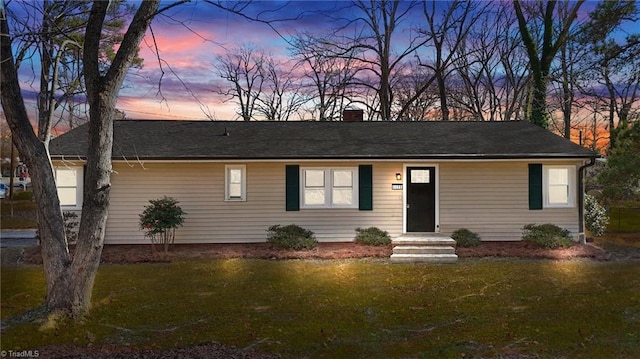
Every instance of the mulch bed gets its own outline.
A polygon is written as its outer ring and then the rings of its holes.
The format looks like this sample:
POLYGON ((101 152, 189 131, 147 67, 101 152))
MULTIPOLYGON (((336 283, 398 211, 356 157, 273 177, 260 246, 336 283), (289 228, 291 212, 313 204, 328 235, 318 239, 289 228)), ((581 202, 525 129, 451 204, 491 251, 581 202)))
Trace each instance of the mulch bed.
MULTIPOLYGON (((311 250, 295 251, 277 249, 268 243, 234 244, 189 244, 173 245, 167 253, 158 248, 153 253, 150 245, 105 245, 102 255, 102 263, 120 263, 169 262, 181 260, 217 258, 247 258, 280 260, 287 259, 335 259, 358 258, 388 258, 392 253, 392 246, 368 246, 350 242, 344 243, 320 243, 318 247, 311 250)), ((518 242, 484 242, 477 247, 465 248, 457 248, 458 258, 476 258, 495 257, 541 259, 567 259, 582 258, 598 260, 620 259, 604 249, 592 244, 578 245, 569 248, 557 249, 544 249, 530 243, 520 241, 518 242)), ((39 247, 26 248, 20 261, 21 263, 38 264, 42 263, 39 247)), ((640 249, 624 258, 640 259, 640 249)))

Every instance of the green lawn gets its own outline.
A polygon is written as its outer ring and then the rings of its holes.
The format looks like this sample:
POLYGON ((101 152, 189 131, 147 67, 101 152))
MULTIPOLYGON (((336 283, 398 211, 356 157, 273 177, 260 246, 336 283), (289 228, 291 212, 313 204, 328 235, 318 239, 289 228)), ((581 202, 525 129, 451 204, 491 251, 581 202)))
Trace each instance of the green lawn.
MULTIPOLYGON (((126 346, 140 348, 168 348, 215 342, 244 347, 252 345, 257 350, 293 358, 305 356, 314 358, 358 357, 377 358, 398 357, 455 358, 529 354, 533 357, 640 358, 640 262, 462 260, 452 265, 392 265, 383 260, 305 261, 278 261, 234 259, 133 265, 102 265, 96 281, 93 310, 83 323, 62 323, 57 330, 42 330, 35 324, 7 327, 2 334, 1 350, 27 350, 54 344, 126 346)), ((39 305, 44 294, 43 276, 39 266, 2 267, 2 320, 39 305)))
POLYGON ((21 229, 36 228, 36 204, 29 199, 15 200, 12 202, 8 199, 2 199, 0 202, 0 229, 21 229))

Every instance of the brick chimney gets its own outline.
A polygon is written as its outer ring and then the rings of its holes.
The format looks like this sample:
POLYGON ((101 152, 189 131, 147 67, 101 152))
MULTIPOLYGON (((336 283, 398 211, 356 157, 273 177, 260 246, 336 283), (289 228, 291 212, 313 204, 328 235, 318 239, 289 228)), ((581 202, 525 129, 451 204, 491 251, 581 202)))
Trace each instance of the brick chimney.
POLYGON ((363 121, 363 117, 364 111, 361 109, 344 109, 343 112, 343 121, 346 122, 361 122, 363 121))

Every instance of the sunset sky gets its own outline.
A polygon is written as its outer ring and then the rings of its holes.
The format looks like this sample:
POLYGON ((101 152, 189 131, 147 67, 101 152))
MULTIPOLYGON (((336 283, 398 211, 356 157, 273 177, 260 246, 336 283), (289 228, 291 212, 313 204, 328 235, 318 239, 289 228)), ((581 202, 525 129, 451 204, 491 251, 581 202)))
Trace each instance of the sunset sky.
MULTIPOLYGON (((269 52, 276 58, 288 58, 286 39, 298 31, 321 33, 356 16, 356 12, 347 1, 256 1, 242 11, 249 17, 270 20, 275 30, 263 23, 248 20, 240 16, 217 8, 203 1, 196 0, 171 9, 157 17, 152 24, 164 72, 159 88, 161 72, 150 29, 142 42, 140 55, 144 60, 144 68, 132 69, 126 79, 116 107, 126 112, 127 118, 168 119, 203 119, 232 120, 236 118, 234 111, 236 106, 215 92, 215 88, 227 86, 214 69, 214 60, 217 55, 225 53, 229 49, 251 43, 269 52)), ((22 66, 20 76, 28 107, 33 112, 38 85, 35 67, 22 66)), ((418 7, 415 12, 403 22, 394 39, 395 43, 400 44, 409 36, 412 27, 424 24, 424 15, 418 7)), ((596 2, 588 2, 582 7, 581 17, 585 17, 588 11, 595 7, 596 2)), ((167 0, 160 7, 173 2, 167 0)))
MULTIPOLYGON (((214 68, 214 60, 217 55, 223 54, 229 49, 251 43, 265 50, 275 58, 288 58, 287 41, 297 32, 324 33, 355 17, 357 13, 348 1, 256 1, 242 12, 250 17, 271 22, 273 29, 266 24, 246 19, 201 1, 197 1, 176 8, 157 18, 152 25, 156 37, 162 60, 169 65, 176 75, 166 68, 161 88, 164 101, 158 92, 158 82, 161 74, 149 31, 141 47, 141 55, 145 60, 144 70, 131 72, 120 95, 118 107, 124 110, 129 118, 204 119, 208 116, 220 120, 231 120, 236 118, 234 111, 236 106, 214 91, 217 86, 225 88, 230 85, 222 80, 214 68)), ((410 27, 422 21, 424 15, 418 11, 400 25, 406 29, 398 32, 395 41, 400 42, 410 27)))

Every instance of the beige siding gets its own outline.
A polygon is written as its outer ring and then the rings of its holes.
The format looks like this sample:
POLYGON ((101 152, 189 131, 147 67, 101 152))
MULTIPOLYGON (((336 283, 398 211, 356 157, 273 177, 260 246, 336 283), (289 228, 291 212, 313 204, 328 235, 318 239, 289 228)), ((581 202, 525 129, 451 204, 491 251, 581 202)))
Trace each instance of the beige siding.
MULTIPOLYGON (((520 240, 522 226, 529 223, 554 223, 577 234, 578 230, 578 207, 568 208, 551 208, 540 210, 528 210, 528 162, 450 162, 439 164, 440 178, 440 221, 441 231, 448 234, 459 228, 467 228, 479 234, 483 240, 520 240)), ((549 162, 531 161, 548 165, 569 164, 579 166, 578 162, 549 162)))
MULTIPOLYGON (((373 164, 374 186, 374 211, 360 211, 356 209, 302 209, 296 212, 285 212, 285 163, 251 163, 246 163, 247 173, 247 202, 224 202, 224 163, 145 163, 143 168, 138 164, 115 163, 112 184, 110 212, 107 224, 106 243, 148 243, 138 228, 138 217, 149 200, 167 195, 176 198, 186 213, 184 226, 176 232, 176 243, 237 242, 260 242, 266 240, 266 229, 273 224, 297 224, 314 231, 319 241, 350 241, 354 239, 356 227, 376 226, 398 236, 402 231, 402 191, 391 191, 391 183, 395 181, 395 173, 402 170, 401 164, 383 163, 373 164)), ((306 163, 296 163, 302 167, 357 167, 358 163, 306 163)))
MULTIPOLYGON (((225 163, 202 162, 176 163, 147 162, 143 164, 115 162, 112 180, 111 201, 105 241, 111 244, 149 243, 138 228, 138 217, 150 200, 167 195, 176 198, 187 213, 184 225, 176 233, 176 243, 210 243, 261 242, 266 240, 266 229, 273 224, 297 224, 314 231, 319 241, 352 241, 357 227, 377 226, 395 236, 403 232, 403 190, 391 190, 391 184, 396 182, 395 173, 403 171, 404 162, 373 162, 374 211, 361 211, 354 209, 305 209, 289 212, 285 211, 285 164, 294 164, 304 167, 356 167, 367 162, 239 162, 234 164, 245 164, 247 172, 247 202, 224 201, 224 179, 225 163)), ((528 210, 528 162, 489 161, 485 162, 436 162, 439 181, 439 217, 440 233, 449 234, 457 228, 467 228, 480 234, 483 240, 520 240, 522 226, 528 223, 554 223, 577 233, 578 229, 578 207, 528 210)), ((580 162, 543 162, 545 164, 572 164, 578 167, 580 162)), ((430 161, 426 166, 435 165, 430 161)))

